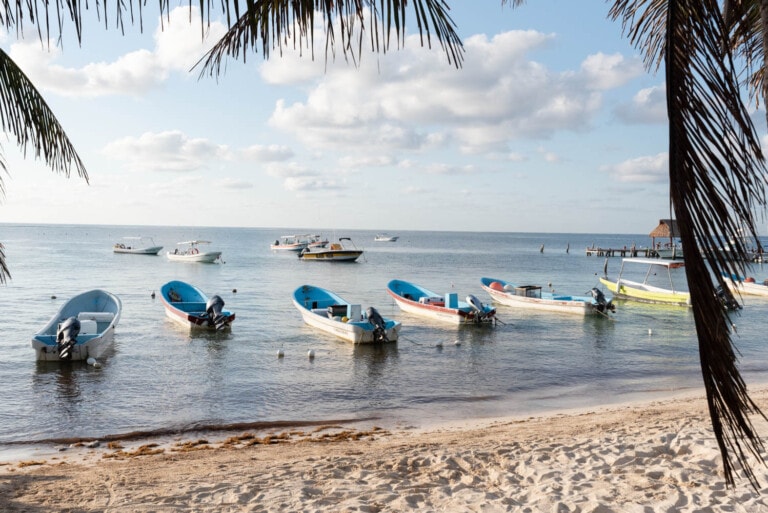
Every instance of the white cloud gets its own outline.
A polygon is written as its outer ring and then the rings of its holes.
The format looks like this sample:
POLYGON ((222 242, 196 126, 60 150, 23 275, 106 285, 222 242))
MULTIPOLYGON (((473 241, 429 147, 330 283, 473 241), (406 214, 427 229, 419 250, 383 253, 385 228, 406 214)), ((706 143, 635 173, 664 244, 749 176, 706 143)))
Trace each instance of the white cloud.
POLYGON ((251 160, 259 162, 276 162, 288 160, 294 156, 294 153, 292 149, 286 146, 274 145, 253 145, 246 148, 241 151, 242 156, 247 160, 251 160))
POLYGON ((53 45, 44 48, 39 41, 29 42, 18 42, 11 45, 9 55, 19 65, 38 88, 65 96, 79 96, 92 97, 110 95, 126 95, 139 96, 160 86, 172 71, 186 73, 204 54, 214 41, 223 35, 225 30, 223 24, 212 22, 205 41, 201 37, 201 21, 198 10, 193 8, 191 20, 189 7, 177 7, 170 12, 170 23, 164 19, 165 28, 162 32, 159 27, 154 35, 155 47, 151 50, 141 49, 130 52, 110 62, 93 62, 78 68, 68 68, 56 63, 61 58, 61 50, 53 45))
MULTIPOLYGON (((441 52, 421 48, 417 37, 407 37, 405 48, 361 63, 358 69, 345 63, 332 62, 333 73, 316 75, 304 101, 278 100, 270 121, 271 125, 293 135, 309 147, 349 151, 356 148, 361 152, 370 152, 372 147, 393 151, 421 150, 438 145, 454 147, 467 154, 508 151, 509 140, 524 138, 548 138, 560 130, 586 130, 602 105, 601 90, 623 84, 637 73, 634 64, 624 62, 620 56, 594 55, 587 59, 578 72, 556 73, 537 63, 526 59, 526 53, 548 44, 553 36, 533 31, 509 31, 489 39, 485 36, 472 36, 465 41, 466 57, 464 69, 459 70, 447 65, 441 52), (593 89, 585 88, 584 83, 590 83, 593 89)), ((276 80, 268 75, 295 62, 290 55, 284 55, 275 66, 261 69, 265 80, 276 80)))
POLYGON ((644 73, 644 69, 641 62, 637 60, 632 60, 628 61, 620 54, 607 55, 600 52, 589 56, 582 62, 581 69, 587 84, 592 89, 604 90, 611 89, 621 86, 644 73))
POLYGON ((122 161, 128 167, 135 170, 168 171, 183 172, 197 170, 207 167, 209 162, 227 158, 228 150, 226 146, 218 145, 201 138, 191 138, 179 131, 167 131, 159 133, 145 133, 138 137, 127 137, 113 141, 104 148, 103 153, 113 159, 122 161))
POLYGON ((626 102, 618 106, 615 111, 618 118, 628 123, 640 123, 663 124, 668 121, 666 99, 666 90, 664 85, 642 89, 634 95, 630 102, 626 102))
POLYGON ((314 177, 288 177, 284 182, 285 189, 292 191, 310 191, 333 190, 338 190, 345 189, 346 187, 333 180, 324 180, 314 177))
POLYGON ((664 152, 656 155, 640 157, 627 160, 613 166, 608 166, 603 168, 610 173, 616 181, 628 183, 666 183, 668 180, 668 154, 664 152))

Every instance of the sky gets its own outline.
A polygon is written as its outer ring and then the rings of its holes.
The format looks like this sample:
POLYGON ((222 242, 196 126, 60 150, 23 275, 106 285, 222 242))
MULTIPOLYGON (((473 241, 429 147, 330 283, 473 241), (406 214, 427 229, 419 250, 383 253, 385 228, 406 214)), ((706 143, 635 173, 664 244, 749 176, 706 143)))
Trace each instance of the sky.
MULTIPOLYGON (((265 227, 323 230, 356 229, 579 233, 650 233, 661 219, 670 218, 663 75, 645 69, 640 54, 623 35, 621 24, 607 19, 609 4, 601 0, 534 0, 514 9, 496 0, 471 2, 448 0, 466 53, 460 70, 450 64, 440 47, 424 48, 413 26, 402 45, 383 54, 364 51, 356 66, 340 53, 326 60, 324 36, 317 33, 312 51, 274 50, 267 60, 249 50, 246 61, 228 58, 219 77, 200 76, 195 64, 226 30, 221 20, 214 20, 204 40, 198 14, 184 3, 163 23, 150 7, 144 9, 144 28, 106 29, 93 10, 86 11, 82 44, 78 46, 67 25, 61 45, 44 46, 30 26, 23 37, 6 33, 0 44, 37 86, 74 144, 89 173, 89 183, 76 176, 56 175, 29 151, 24 155, 11 137, 1 143, 9 173, 3 176, 6 193, 0 205, 0 222, 188 226, 265 227)), ((765 124, 756 123, 764 140, 765 124)))

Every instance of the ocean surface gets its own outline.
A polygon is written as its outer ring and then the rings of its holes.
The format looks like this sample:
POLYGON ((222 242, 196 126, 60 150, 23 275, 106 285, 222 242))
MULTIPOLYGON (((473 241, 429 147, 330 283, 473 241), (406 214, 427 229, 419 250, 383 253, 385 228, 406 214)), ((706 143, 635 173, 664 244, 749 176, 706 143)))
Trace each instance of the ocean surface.
MULTIPOLYGON (((221 424, 375 418, 380 426, 408 426, 510 415, 523 415, 666 396, 702 387, 693 317, 689 309, 619 302, 613 319, 527 312, 498 305, 498 325, 454 327, 402 314, 384 290, 393 277, 412 281, 440 293, 452 291, 490 301, 478 281, 485 276, 582 295, 598 284, 606 259, 586 256, 585 247, 647 246, 652 241, 645 235, 428 232, 392 232, 401 238, 395 243, 373 242, 375 232, 292 229, 201 228, 0 224, 0 235, 13 278, 0 289, 0 377, 4 391, 0 405, 0 446, 70 437, 90 437, 169 429, 187 430, 221 424), (69 296, 93 288, 105 288, 121 297, 124 307, 113 345, 97 368, 82 362, 37 362, 29 341, 69 296), (303 283, 321 286, 403 322, 400 342, 380 347, 354 346, 306 327, 291 302, 292 291, 303 283), (210 295, 219 294, 238 317, 227 333, 191 333, 166 319, 160 300, 151 297, 165 282, 176 279, 190 282, 210 295), (304 262, 291 254, 272 253, 268 245, 281 235, 310 232, 333 238, 347 235, 366 252, 357 263, 304 262), (193 264, 168 261, 164 252, 189 239, 204 239, 223 252, 223 264, 193 264), (111 246, 125 236, 149 236, 166 247, 159 256, 113 254, 111 246)), ((749 384, 768 382, 768 352, 764 333, 768 301, 746 296, 744 309, 734 317, 740 366, 749 384)), ((608 258, 608 275, 615 278, 622 259, 608 258)), ((768 277, 768 270, 757 265, 752 274, 760 280, 768 277)), ((682 270, 675 275, 676 286, 686 288, 682 270)))

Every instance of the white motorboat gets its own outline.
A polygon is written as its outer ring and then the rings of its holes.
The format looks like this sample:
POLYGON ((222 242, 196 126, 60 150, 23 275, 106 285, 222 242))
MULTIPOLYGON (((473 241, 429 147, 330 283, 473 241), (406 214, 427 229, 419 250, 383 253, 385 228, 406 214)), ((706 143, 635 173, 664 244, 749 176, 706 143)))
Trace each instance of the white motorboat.
POLYGON ((178 243, 179 246, 187 246, 186 248, 176 249, 172 252, 167 252, 167 256, 169 260, 176 261, 194 262, 203 263, 213 263, 220 259, 221 255, 221 251, 201 251, 198 246, 211 243, 210 241, 200 240, 193 240, 178 243))

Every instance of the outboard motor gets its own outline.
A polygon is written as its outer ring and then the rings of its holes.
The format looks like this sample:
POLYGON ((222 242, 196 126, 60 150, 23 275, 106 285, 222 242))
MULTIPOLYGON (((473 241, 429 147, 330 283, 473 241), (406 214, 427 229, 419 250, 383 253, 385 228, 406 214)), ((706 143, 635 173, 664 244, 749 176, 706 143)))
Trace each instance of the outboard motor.
POLYGON ((604 294, 601 290, 594 286, 590 291, 592 297, 596 300, 597 304, 597 309, 600 313, 615 312, 615 305, 613 305, 611 300, 607 300, 604 294))
POLYGON ((72 350, 77 341, 77 336, 79 335, 81 327, 80 321, 75 317, 70 317, 59 325, 57 332, 57 351, 61 360, 70 360, 72 357, 72 350))
POLYGON ((470 294, 466 298, 467 303, 470 305, 475 312, 474 318, 475 322, 480 322, 485 318, 486 314, 485 309, 481 301, 475 296, 470 294))
POLYGON ((368 307, 366 310, 368 321, 374 326, 373 337, 374 342, 379 343, 384 342, 388 342, 388 338, 386 334, 386 322, 374 307, 368 307))
POLYGON ((717 297, 719 298, 726 310, 732 311, 741 309, 742 307, 739 303, 734 297, 729 290, 725 289, 721 286, 719 286, 716 291, 717 297))
POLYGON ((222 313, 223 308, 225 303, 221 297, 217 295, 213 295, 206 303, 206 313, 217 331, 226 327, 227 323, 227 316, 222 313))

